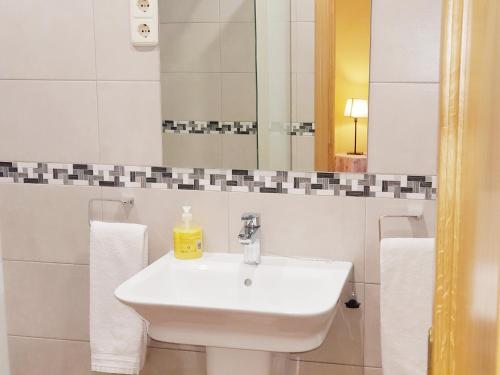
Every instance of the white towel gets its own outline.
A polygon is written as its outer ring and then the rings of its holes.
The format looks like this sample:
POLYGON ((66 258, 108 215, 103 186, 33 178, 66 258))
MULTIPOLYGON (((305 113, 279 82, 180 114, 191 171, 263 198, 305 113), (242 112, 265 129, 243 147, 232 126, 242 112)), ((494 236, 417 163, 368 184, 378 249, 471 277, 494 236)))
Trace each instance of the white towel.
POLYGON ((119 302, 114 296, 115 289, 122 283, 142 269, 147 265, 148 251, 148 242, 147 227, 142 225, 130 224, 109 223, 94 221, 91 225, 90 260, 90 329, 91 367, 93 371, 121 374, 138 374, 143 366, 147 340, 147 336, 145 322, 130 308, 119 302))
POLYGON ((381 287, 380 299, 381 323, 382 363, 384 375, 427 375, 428 333, 432 323, 432 315, 435 263, 435 242, 433 238, 393 238, 382 240, 380 245, 381 287))

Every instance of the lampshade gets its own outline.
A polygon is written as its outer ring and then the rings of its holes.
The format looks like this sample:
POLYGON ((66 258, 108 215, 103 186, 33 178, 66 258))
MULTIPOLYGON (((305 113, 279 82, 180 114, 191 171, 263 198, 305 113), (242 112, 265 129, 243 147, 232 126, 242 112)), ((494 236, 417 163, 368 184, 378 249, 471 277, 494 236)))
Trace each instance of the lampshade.
POLYGON ((352 98, 347 100, 344 115, 345 117, 360 118, 367 118, 368 116, 368 101, 364 99, 356 99, 352 98))

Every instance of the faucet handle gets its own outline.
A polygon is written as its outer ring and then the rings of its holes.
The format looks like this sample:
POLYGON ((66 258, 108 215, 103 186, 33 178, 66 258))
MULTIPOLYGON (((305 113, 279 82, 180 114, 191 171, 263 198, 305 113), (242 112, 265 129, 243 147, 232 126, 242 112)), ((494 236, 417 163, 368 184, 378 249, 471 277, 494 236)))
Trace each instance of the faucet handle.
POLYGON ((255 228, 259 228, 260 226, 260 214, 256 213, 243 213, 241 217, 241 220, 246 222, 245 225, 248 226, 255 228))

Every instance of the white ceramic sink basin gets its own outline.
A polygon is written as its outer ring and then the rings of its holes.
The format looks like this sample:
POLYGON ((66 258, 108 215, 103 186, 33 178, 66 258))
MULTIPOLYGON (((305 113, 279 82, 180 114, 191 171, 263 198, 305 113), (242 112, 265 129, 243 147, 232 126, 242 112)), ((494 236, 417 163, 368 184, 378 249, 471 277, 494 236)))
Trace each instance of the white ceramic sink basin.
POLYGON ((262 263, 257 266, 244 265, 242 254, 207 253, 199 260, 178 260, 169 253, 118 287, 115 294, 120 301, 132 307, 150 323, 148 335, 159 341, 223 348, 245 349, 272 352, 300 352, 314 349, 322 343, 329 329, 338 305, 341 292, 351 273, 352 264, 347 262, 317 261, 267 256, 262 257, 262 263))

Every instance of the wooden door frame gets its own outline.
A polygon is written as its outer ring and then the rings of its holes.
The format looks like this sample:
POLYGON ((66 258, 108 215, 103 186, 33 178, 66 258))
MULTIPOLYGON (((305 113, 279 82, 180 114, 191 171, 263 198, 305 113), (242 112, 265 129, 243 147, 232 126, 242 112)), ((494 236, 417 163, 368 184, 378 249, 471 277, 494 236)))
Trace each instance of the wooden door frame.
POLYGON ((335 81, 335 0, 316 0, 315 3, 315 170, 320 171, 334 171, 335 167, 335 81))
POLYGON ((491 375, 500 373, 500 315, 494 319, 493 313, 500 314, 499 286, 500 252, 496 244, 500 243, 498 212, 500 208, 500 151, 494 142, 500 138, 500 111, 496 103, 500 97, 500 74, 497 68, 500 61, 500 9, 495 0, 444 0, 443 5, 443 15, 441 62, 439 187, 436 249, 436 281, 432 338, 431 375, 491 375))

